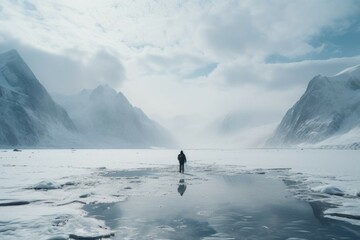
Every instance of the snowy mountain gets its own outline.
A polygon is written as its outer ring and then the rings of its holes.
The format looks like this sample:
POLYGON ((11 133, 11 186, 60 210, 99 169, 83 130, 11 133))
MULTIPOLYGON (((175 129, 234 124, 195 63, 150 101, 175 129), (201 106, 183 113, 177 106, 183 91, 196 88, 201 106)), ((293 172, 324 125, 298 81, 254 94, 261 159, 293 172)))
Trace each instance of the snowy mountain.
POLYGON ((0 54, 0 107, 1 111, 0 120, 0 147, 14 147, 53 146, 54 143, 59 141, 66 132, 70 134, 75 130, 75 126, 64 109, 57 105, 20 56, 15 49, 7 52, 0 54))
POLYGON ((147 117, 140 109, 133 106, 130 103, 122 93, 118 92, 106 85, 101 85, 91 91, 85 90, 74 96, 58 97, 57 100, 64 106, 84 137, 82 144, 85 147, 116 148, 137 148, 160 147, 171 147, 175 146, 175 142, 169 133, 158 124, 147 117))
POLYGON ((278 146, 308 145, 319 146, 353 146, 355 142, 360 142, 360 106, 360 65, 347 69, 331 77, 321 76, 321 75, 314 77, 309 83, 305 92, 298 102, 288 111, 275 131, 272 137, 268 140, 267 145, 278 146))

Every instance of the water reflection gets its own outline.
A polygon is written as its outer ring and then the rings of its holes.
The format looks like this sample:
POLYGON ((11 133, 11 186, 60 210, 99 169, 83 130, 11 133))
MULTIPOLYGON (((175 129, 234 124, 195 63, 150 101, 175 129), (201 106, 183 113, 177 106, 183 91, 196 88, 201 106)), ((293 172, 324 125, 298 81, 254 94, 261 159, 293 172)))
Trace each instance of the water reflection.
POLYGON ((276 179, 267 178, 262 175, 242 174, 227 176, 209 175, 195 179, 191 177, 186 178, 168 177, 172 184, 164 182, 165 178, 149 178, 140 185, 138 191, 150 192, 154 194, 138 195, 131 196, 126 202, 104 204, 89 204, 84 207, 88 214, 106 222, 106 225, 116 232, 114 239, 136 239, 140 240, 157 239, 171 239, 175 240, 192 239, 265 239, 273 240, 278 239, 315 239, 319 240, 338 239, 360 239, 360 227, 329 219, 324 220, 323 211, 324 207, 323 203, 311 204, 289 197, 289 193, 284 183, 276 179), (187 187, 186 183, 191 185, 191 190, 183 197, 187 187), (179 195, 173 190, 175 184, 177 191, 183 198, 179 201, 179 195))
POLYGON ((184 179, 180 179, 179 182, 178 188, 177 190, 182 197, 184 193, 185 192, 187 187, 184 179))

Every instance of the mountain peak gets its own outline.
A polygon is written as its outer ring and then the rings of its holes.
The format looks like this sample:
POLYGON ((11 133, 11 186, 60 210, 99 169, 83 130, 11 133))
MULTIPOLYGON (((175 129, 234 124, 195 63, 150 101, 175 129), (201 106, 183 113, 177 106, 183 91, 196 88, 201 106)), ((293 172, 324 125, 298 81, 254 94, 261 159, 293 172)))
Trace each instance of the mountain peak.
POLYGON ((335 136, 339 137, 348 132, 360 126, 360 96, 358 92, 360 89, 360 65, 358 65, 344 70, 332 77, 328 77, 319 75, 315 77, 309 82, 307 90, 305 92, 293 107, 289 109, 283 118, 280 124, 275 131, 273 137, 268 141, 269 145, 284 145, 309 144, 317 144, 335 136))
POLYGON ((2 71, 0 76, 0 108, 2 113, 0 117, 0 146, 34 146, 37 144, 49 144, 50 141, 56 141, 63 136, 61 129, 70 133, 76 128, 64 109, 57 105, 53 100, 44 87, 38 80, 16 50, 12 50, 7 52, 0 54, 0 67, 2 71))
POLYGON ((22 59, 20 55, 17 51, 18 50, 13 49, 11 50, 10 50, 6 52, 1 53, 0 56, 0 66, 12 61, 19 59, 22 59))
POLYGON ((90 98, 95 99, 107 99, 116 97, 118 95, 117 91, 106 84, 104 85, 100 85, 91 91, 90 96, 90 98))
POLYGON ((93 90, 92 93, 99 94, 104 94, 108 95, 108 94, 112 95, 117 94, 116 90, 112 88, 107 84, 103 84, 105 85, 100 85, 93 90))
POLYGON ((0 56, 20 56, 16 49, 11 49, 11 50, 1 53, 0 56))

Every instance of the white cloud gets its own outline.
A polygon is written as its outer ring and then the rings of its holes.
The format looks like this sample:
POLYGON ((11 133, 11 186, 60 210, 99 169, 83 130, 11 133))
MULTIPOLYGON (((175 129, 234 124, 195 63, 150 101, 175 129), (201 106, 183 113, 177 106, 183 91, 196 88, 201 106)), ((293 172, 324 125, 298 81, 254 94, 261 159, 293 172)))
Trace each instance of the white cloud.
POLYGON ((2 1, 0 9, 0 49, 10 46, 23 46, 24 58, 50 91, 72 92, 101 83, 107 83, 122 90, 134 104, 142 108, 148 114, 165 119, 196 115, 191 125, 201 129, 231 112, 245 112, 260 117, 261 113, 272 114, 276 120, 297 100, 304 90, 308 81, 316 74, 332 75, 344 68, 360 63, 359 57, 333 59, 322 61, 311 60, 294 63, 270 64, 265 62, 268 56, 277 55, 292 59, 325 50, 324 45, 314 46, 310 44, 311 40, 326 31, 343 33, 360 11, 358 1, 346 0, 291 1, 233 0, 215 1, 175 0, 93 1, 81 0, 43 1, 39 0, 27 1, 2 1), (45 63, 48 67, 42 68, 45 63))
POLYGON ((108 47, 122 53, 128 58, 132 57, 146 46, 166 50, 176 48, 187 53, 200 54, 218 59, 222 57, 237 57, 240 53, 250 58, 261 59, 267 54, 283 54, 287 56, 293 56, 305 54, 315 49, 306 42, 311 38, 319 34, 326 28, 341 29, 348 24, 350 16, 358 10, 353 1, 301 1, 297 0, 289 1, 203 1, 97 1, 34 1, 30 3, 26 1, 4 1, 3 6, 1 26, 1 32, 12 36, 38 48, 54 51, 77 48, 90 52, 100 47, 108 47))
POLYGON ((296 87, 302 87, 307 84, 310 79, 315 76, 320 74, 322 75, 331 76, 350 66, 358 65, 360 62, 360 56, 356 57, 336 58, 325 60, 308 60, 299 62, 287 63, 253 63, 244 61, 241 59, 237 59, 218 65, 218 66, 209 77, 214 82, 225 85, 242 87, 244 85, 252 85, 262 89, 275 90, 285 90, 296 87))
POLYGON ((101 84, 107 84, 116 88, 120 86, 125 79, 125 69, 119 59, 110 52, 104 50, 100 50, 95 54, 88 58, 84 58, 83 53, 76 50, 76 49, 60 54, 51 53, 34 48, 30 46, 23 45, 15 40, 8 39, 0 45, 0 52, 4 52, 10 49, 17 49, 20 54, 21 55, 37 77, 45 86, 50 92, 63 93, 75 93, 84 88, 94 88, 101 84))
POLYGON ((236 58, 240 55, 250 60, 262 61, 268 54, 279 54, 290 57, 293 57, 306 54, 317 50, 307 42, 315 36, 319 35, 324 29, 331 29, 335 31, 340 31, 350 23, 349 16, 355 14, 359 9, 355 6, 353 1, 222 1, 221 5, 213 9, 201 23, 204 34, 204 41, 213 52, 215 56, 227 59, 230 57, 236 58))

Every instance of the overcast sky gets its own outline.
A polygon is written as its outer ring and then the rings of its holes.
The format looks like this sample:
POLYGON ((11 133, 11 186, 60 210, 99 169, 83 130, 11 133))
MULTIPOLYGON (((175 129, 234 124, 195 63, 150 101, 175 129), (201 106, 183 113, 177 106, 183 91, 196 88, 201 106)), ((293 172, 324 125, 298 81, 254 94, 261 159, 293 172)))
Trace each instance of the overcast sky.
POLYGON ((330 76, 348 67, 360 64, 360 1, 340 0, 265 1, 247 0, 236 1, 226 0, 174 0, 94 1, 52 0, 42 1, 0 0, 0 52, 16 48, 46 88, 53 93, 73 94, 84 88, 93 88, 100 84, 107 84, 125 94, 133 105, 140 107, 146 114, 162 123, 178 136, 181 142, 199 141, 205 132, 216 131, 229 136, 229 140, 222 145, 252 146, 262 134, 270 133, 285 113, 300 97, 312 77, 319 74, 330 76))

